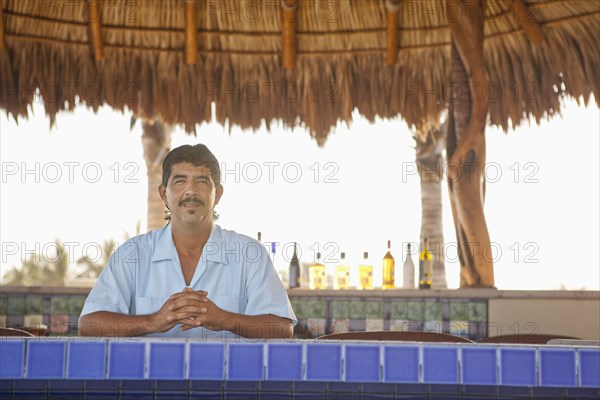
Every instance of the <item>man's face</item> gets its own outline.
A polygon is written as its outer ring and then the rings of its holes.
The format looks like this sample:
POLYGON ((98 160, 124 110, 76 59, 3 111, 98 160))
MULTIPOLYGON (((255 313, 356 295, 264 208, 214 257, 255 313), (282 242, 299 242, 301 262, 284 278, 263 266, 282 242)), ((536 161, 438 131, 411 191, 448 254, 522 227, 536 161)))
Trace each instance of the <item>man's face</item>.
POLYGON ((204 166, 195 166, 190 163, 185 162, 172 165, 171 172, 166 188, 161 185, 159 188, 159 192, 164 203, 171 210, 171 221, 173 224, 194 225, 201 225, 212 220, 212 216, 214 207, 218 203, 223 192, 222 186, 217 186, 212 178, 210 169, 204 166))

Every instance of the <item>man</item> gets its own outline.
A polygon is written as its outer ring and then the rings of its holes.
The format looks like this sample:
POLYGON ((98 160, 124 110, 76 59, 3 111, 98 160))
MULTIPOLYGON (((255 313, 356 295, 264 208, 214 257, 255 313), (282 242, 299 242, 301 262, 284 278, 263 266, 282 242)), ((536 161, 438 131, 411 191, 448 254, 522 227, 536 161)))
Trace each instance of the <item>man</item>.
POLYGON ((217 215, 213 210, 223 194, 218 161, 205 145, 181 146, 168 153, 163 163, 163 175, 159 193, 170 215, 170 223, 163 228, 130 239, 115 251, 86 300, 79 322, 79 334, 83 336, 136 336, 140 335, 172 337, 219 338, 291 338, 296 319, 285 290, 264 247, 258 242, 246 236, 222 229, 213 222, 217 215))

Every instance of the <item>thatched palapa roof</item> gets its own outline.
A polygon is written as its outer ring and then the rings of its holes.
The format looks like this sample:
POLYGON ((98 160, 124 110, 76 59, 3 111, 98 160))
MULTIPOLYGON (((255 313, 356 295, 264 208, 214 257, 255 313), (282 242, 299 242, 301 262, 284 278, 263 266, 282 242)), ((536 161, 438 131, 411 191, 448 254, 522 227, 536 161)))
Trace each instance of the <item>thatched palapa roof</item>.
MULTIPOLYGON (((59 110, 72 110, 78 101, 96 110, 102 104, 144 116, 158 116, 168 123, 183 124, 189 132, 199 123, 211 120, 211 101, 215 103, 217 121, 252 129, 279 119, 287 126, 305 125, 321 144, 339 120, 350 122, 355 108, 368 119, 402 116, 411 126, 438 120, 448 102, 467 91, 450 83, 450 42, 448 18, 469 18, 446 8, 446 0, 300 0, 293 21, 282 17, 293 0, 209 0, 196 2, 169 0, 64 2, 1 0, 3 15, 3 48, 0 52, 1 107, 14 117, 26 116, 38 90, 52 122, 59 110), (284 68, 282 57, 286 20, 294 29, 295 58, 291 70, 284 68), (391 65, 387 62, 388 13, 396 12, 397 57, 391 65), (191 40, 193 65, 186 63, 186 16, 197 34, 191 40), (98 3, 101 17, 95 19, 95 10, 88 5, 98 3), (194 7, 195 13, 186 13, 187 7, 194 7)), ((506 129, 531 116, 537 120, 560 111, 561 97, 565 93, 586 102, 593 96, 600 102, 599 34, 600 2, 592 0, 487 0, 484 49, 489 83, 484 88, 490 100, 490 122, 506 129)))

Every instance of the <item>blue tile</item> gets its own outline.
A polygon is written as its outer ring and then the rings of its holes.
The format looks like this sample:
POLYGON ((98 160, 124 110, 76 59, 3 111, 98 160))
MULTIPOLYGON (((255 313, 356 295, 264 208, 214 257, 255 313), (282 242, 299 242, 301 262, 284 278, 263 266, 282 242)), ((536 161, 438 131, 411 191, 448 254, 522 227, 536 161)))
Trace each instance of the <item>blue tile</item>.
POLYGON ((600 388, 600 350, 585 349, 581 349, 579 353, 580 361, 580 386, 583 387, 600 388))
POLYGON ((501 356, 500 381, 501 385, 512 386, 536 386, 536 358, 535 349, 531 348, 500 348, 501 356))
POLYGON ((457 347, 436 346, 434 347, 423 347, 423 383, 440 384, 447 384, 458 383, 458 351, 457 347))
POLYGON ((23 378, 24 357, 25 341, 20 339, 15 339, 7 340, 3 338, 0 342, 0 379, 19 379, 23 378))
POLYGON ((34 341, 28 341, 27 354, 27 379, 60 379, 64 378, 65 366, 65 354, 66 342, 52 342, 44 341, 40 342, 34 341))
POLYGON ((287 380, 294 381, 302 379, 302 344, 296 344, 272 343, 268 345, 268 355, 267 376, 269 380, 287 380))
POLYGON ((556 387, 576 387, 575 349, 540 349, 540 362, 539 369, 541 386, 556 387))
POLYGON ((211 381, 209 380, 219 381, 224 379, 224 344, 220 343, 190 343, 188 365, 188 379, 195 380, 200 380, 211 381))
POLYGON ((184 369, 185 363, 185 342, 154 342, 150 344, 149 366, 148 375, 149 379, 176 379, 181 380, 185 378, 185 373, 184 369))
POLYGON ((262 343, 230 343, 228 348, 229 352, 228 361, 228 380, 263 380, 263 357, 264 347, 262 343))
POLYGON ((70 379, 105 379, 106 355, 106 341, 97 342, 77 341, 73 341, 69 343, 67 376, 70 379))
POLYGON ((136 342, 128 343, 110 342, 109 347, 108 375, 109 379, 144 379, 145 361, 145 342, 136 342))
POLYGON ((496 348, 488 348, 462 347, 462 361, 461 365, 462 369, 462 383, 466 385, 497 385, 497 373, 496 348))
POLYGON ((346 345, 345 350, 345 368, 346 374, 344 379, 348 382, 380 382, 380 350, 379 346, 367 345, 346 345))
POLYGON ((384 382, 407 383, 419 383, 419 348, 416 346, 385 346, 384 351, 384 374, 383 378, 384 382))
POLYGON ((306 375, 306 380, 323 381, 341 381, 341 344, 307 344, 306 375))

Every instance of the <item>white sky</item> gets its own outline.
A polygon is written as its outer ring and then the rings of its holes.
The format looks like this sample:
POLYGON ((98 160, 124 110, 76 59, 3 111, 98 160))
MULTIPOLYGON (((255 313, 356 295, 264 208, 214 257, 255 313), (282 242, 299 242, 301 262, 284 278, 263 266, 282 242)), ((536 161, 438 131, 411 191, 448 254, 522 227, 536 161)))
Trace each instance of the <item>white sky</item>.
MULTIPOLYGON (((358 264, 364 250, 369 252, 378 273, 387 240, 391 240, 397 268, 402 268, 402 243, 418 241, 421 217, 419 179, 414 170, 414 143, 405 124, 398 120, 377 122, 374 126, 359 118, 349 129, 340 125, 321 150, 304 130, 265 132, 229 131, 215 124, 198 126, 198 137, 184 135, 180 129, 175 132, 172 148, 185 143, 205 142, 221 162, 225 193, 217 209, 221 215, 220 226, 256 237, 257 230, 263 232, 263 241, 298 242, 304 253, 301 261, 310 261, 315 253, 309 247, 318 242, 320 252, 334 259, 344 250, 352 266, 358 264), (269 180, 269 164, 273 173, 269 180)), ((72 260, 88 254, 93 257, 104 240, 111 237, 122 243, 125 230, 132 234, 139 219, 144 230, 146 211, 146 175, 139 122, 130 133, 128 116, 103 108, 96 114, 83 108, 58 116, 56 128, 51 129, 41 106, 37 103, 29 120, 14 121, 0 115, 1 180, 1 273, 20 263, 31 250, 52 255, 54 238, 71 243, 72 260)), ((488 182, 485 210, 491 237, 496 246, 495 267, 496 286, 500 289, 557 289, 562 285, 570 289, 599 289, 599 155, 600 111, 594 106, 586 109, 567 102, 562 117, 504 134, 497 129, 487 128, 487 170, 492 181, 488 182)), ((443 182, 445 243, 456 243, 446 186, 443 182)), ((459 274, 455 251, 449 251, 446 263, 448 287, 459 287, 459 274)), ((278 253, 276 267, 288 265, 278 253)))

